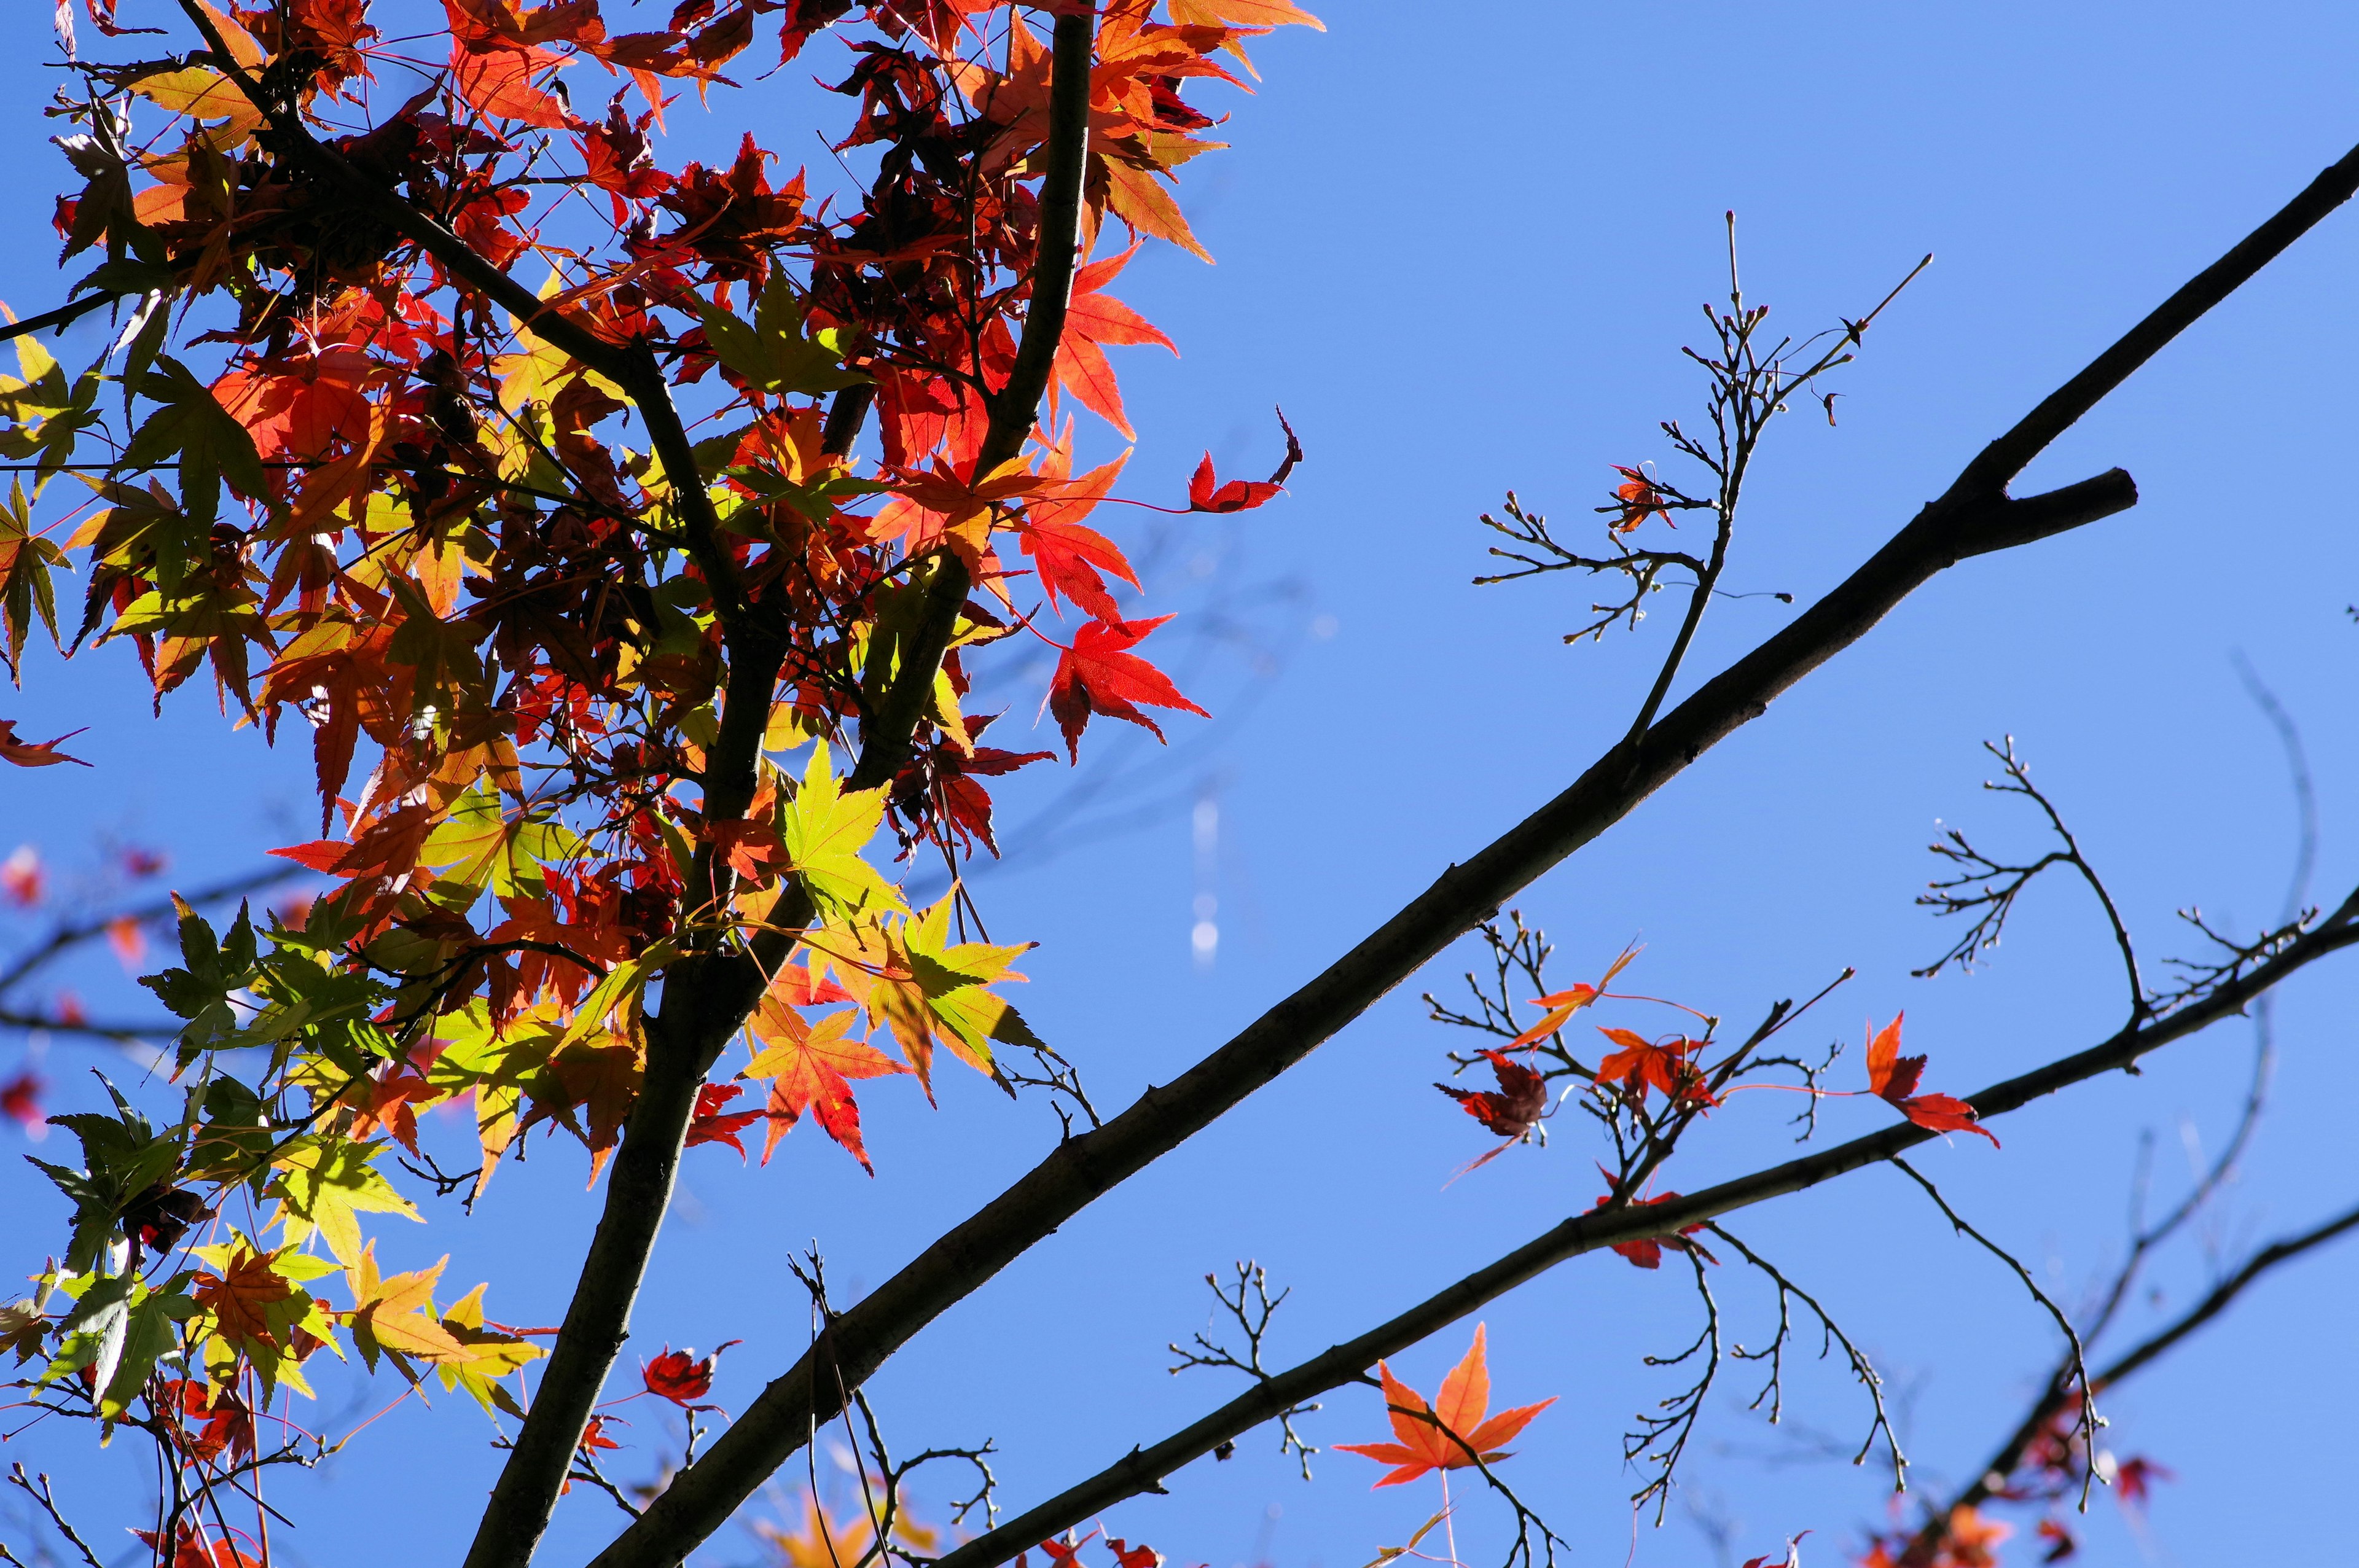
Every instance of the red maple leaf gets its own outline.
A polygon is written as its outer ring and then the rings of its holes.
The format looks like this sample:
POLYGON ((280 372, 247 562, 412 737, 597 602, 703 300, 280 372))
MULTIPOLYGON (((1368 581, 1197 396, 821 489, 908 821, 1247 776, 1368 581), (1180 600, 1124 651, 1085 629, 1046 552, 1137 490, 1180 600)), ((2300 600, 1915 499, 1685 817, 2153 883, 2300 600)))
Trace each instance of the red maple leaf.
POLYGON ((746 1152, 736 1135, 750 1123, 764 1119, 764 1110, 723 1113, 722 1108, 744 1092, 738 1084, 705 1084, 700 1087, 694 1119, 689 1128, 684 1148, 709 1142, 725 1143, 745 1156, 746 1152))
POLYGON ((2176 1479, 2174 1472, 2142 1455, 2120 1462, 2114 1479, 2121 1502, 2125 1505, 2143 1504, 2149 1495, 2154 1481, 2176 1479))
POLYGON ((1078 762, 1078 741, 1093 713, 1140 724, 1162 739, 1161 730, 1134 705, 1140 703, 1186 711, 1209 718, 1209 713, 1180 693, 1162 671, 1127 651, 1171 617, 1168 615, 1139 622, 1091 622, 1078 628, 1072 646, 1065 650, 1055 671, 1047 701, 1059 721, 1072 761, 1078 762))
POLYGON ((718 1407, 696 1404, 711 1390, 715 1363, 719 1356, 741 1341, 730 1340, 699 1360, 691 1349, 666 1350, 643 1366, 643 1382, 648 1391, 689 1410, 707 1410, 718 1407))
POLYGON ((1433 1087, 1460 1102, 1462 1108, 1492 1132, 1510 1140, 1520 1139, 1542 1117, 1549 1093, 1541 1074, 1491 1049, 1480 1053, 1491 1065, 1500 1087, 1495 1091, 1462 1089, 1437 1082, 1433 1087))
POLYGON ((1973 1108, 1964 1100, 1943 1094, 1917 1094, 1916 1089, 1928 1058, 1922 1055, 1903 1057, 1898 1053, 1904 1012, 1871 1038, 1865 1055, 1871 1092, 1896 1107, 1911 1122, 1934 1131, 1970 1131, 1988 1139, 1997 1148, 2000 1141, 1979 1123, 1973 1108))
POLYGON ((1190 511, 1230 513, 1257 507, 1282 491, 1288 476, 1303 456, 1301 444, 1280 411, 1277 416, 1287 438, 1287 456, 1267 481, 1230 481, 1224 484, 1217 482, 1211 454, 1207 452, 1191 478, 1190 487, 1190 511))
POLYGON ((36 743, 16 740, 14 721, 0 720, 0 759, 20 766, 38 767, 70 762, 90 767, 86 762, 57 752, 55 748, 84 730, 79 730, 48 741, 36 743))
POLYGON ((0 1113, 13 1119, 27 1131, 41 1125, 46 1121, 38 1099, 45 1082, 28 1070, 24 1070, 0 1087, 0 1113))
MULTIPOLYGON (((1659 1267, 1663 1249, 1667 1246, 1676 1250, 1693 1252, 1709 1262, 1717 1262, 1712 1254, 1698 1244, 1685 1239, 1704 1228, 1703 1222, 1680 1228, 1677 1236, 1648 1237, 1612 1244, 1612 1249, 1642 1269, 1654 1270, 1659 1267)), ((1630 1198, 1626 1206, 1636 1209, 1653 1206, 1672 1201, 1682 1195, 1675 1192, 1667 1192, 1651 1198, 1630 1198)), ((1595 1212, 1610 1202, 1611 1194, 1598 1197, 1595 1212)))
POLYGON ((610 1422, 624 1425, 620 1418, 608 1415, 594 1414, 589 1418, 577 1449, 586 1457, 593 1457, 597 1450, 619 1450, 620 1444, 604 1435, 604 1427, 610 1422))
POLYGON ((1159 345, 1178 354, 1176 344, 1128 306, 1099 291, 1116 276, 1140 247, 1136 242, 1123 254, 1087 265, 1075 274, 1063 332, 1059 341, 1051 388, 1069 390, 1080 402, 1115 427, 1127 438, 1136 438, 1123 406, 1116 378, 1100 345, 1159 345))
POLYGON ((1031 502, 1019 529, 1020 549, 1034 560, 1042 588, 1054 607, 1060 592, 1091 615, 1109 623, 1119 623, 1122 618, 1100 574, 1102 568, 1137 589, 1136 573, 1119 547, 1081 521, 1106 496, 1127 460, 1121 457, 1031 502))

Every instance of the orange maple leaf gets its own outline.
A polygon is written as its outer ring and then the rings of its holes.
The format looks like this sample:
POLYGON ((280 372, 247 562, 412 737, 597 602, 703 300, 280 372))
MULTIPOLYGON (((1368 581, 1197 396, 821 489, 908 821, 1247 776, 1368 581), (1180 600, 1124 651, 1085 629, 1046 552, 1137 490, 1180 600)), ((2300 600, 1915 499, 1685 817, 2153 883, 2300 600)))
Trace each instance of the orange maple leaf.
POLYGON ((1898 1054, 1904 1012, 1871 1038, 1865 1056, 1871 1092, 1893 1105, 1912 1123, 1940 1132, 1964 1130, 1983 1136, 1998 1147, 1999 1141, 1977 1121, 1977 1113, 1967 1101, 1944 1094, 1919 1094, 1915 1092, 1928 1058, 1923 1055, 1903 1057, 1898 1054))
POLYGON ((1717 1103, 1687 1054, 1700 1043, 1681 1035, 1662 1044, 1651 1042, 1627 1029, 1600 1026, 1600 1033, 1622 1049, 1603 1058, 1596 1070, 1596 1082, 1628 1087, 1636 1101, 1643 1105, 1648 1087, 1659 1089, 1668 1098, 1709 1106, 1717 1103))
POLYGON ((1510 1042, 1507 1050, 1535 1043, 1560 1031, 1574 1013, 1594 1002, 1604 991, 1606 987, 1642 950, 1636 946, 1626 948, 1612 964, 1596 985, 1581 984, 1535 999, 1531 1004, 1549 1010, 1540 1021, 1510 1042))
POLYGON ((1397 1467, 1375 1483, 1377 1487, 1406 1483, 1431 1471, 1473 1467, 1478 1456, 1484 1465, 1509 1456, 1499 1445, 1512 1439, 1555 1398, 1485 1417, 1490 1393, 1485 1350, 1485 1325, 1479 1325, 1466 1357, 1444 1378, 1433 1406, 1392 1376, 1386 1364, 1379 1363, 1380 1378, 1397 1443, 1336 1445, 1339 1451, 1354 1453, 1397 1467))
POLYGON ((1642 470, 1615 464, 1615 470, 1625 476, 1625 481, 1615 489, 1615 495, 1621 505, 1621 514, 1612 525, 1615 534, 1634 531, 1651 516, 1660 515, 1669 525, 1677 526, 1664 503, 1664 493, 1642 470))
POLYGON ((291 1297, 294 1286, 272 1268, 272 1254, 255 1252, 241 1246, 220 1275, 200 1272, 192 1293, 199 1305, 212 1312, 221 1336, 231 1342, 278 1343, 268 1315, 269 1308, 291 1297))
POLYGON ((800 978, 800 983, 773 989, 762 1000, 748 1026, 760 1046, 744 1076, 770 1080, 766 1112, 769 1121, 762 1163, 766 1164, 776 1148, 807 1109, 812 1110, 823 1130, 874 1175, 874 1168, 864 1150, 858 1108, 849 1080, 907 1073, 911 1070, 860 1039, 846 1038, 846 1030, 858 1014, 850 1009, 809 1023, 790 1005, 798 990, 809 997, 823 989, 847 1000, 841 989, 831 985, 810 986, 807 970, 789 968, 783 975, 800 978))

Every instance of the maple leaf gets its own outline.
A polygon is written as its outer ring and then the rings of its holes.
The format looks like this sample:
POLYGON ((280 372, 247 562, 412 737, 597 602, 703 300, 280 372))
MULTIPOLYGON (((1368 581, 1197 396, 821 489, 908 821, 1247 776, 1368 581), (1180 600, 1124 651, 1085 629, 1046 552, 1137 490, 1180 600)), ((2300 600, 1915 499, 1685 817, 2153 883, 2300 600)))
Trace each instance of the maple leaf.
MULTIPOLYGON (((1107 495, 1127 460, 1126 453, 1077 479, 1068 480, 1031 503, 1018 529, 1021 550, 1034 560, 1041 586, 1053 608, 1060 592, 1102 622, 1117 624, 1122 618, 1100 574, 1101 568, 1138 589, 1136 575, 1122 551, 1109 540, 1080 521, 1107 495)), ((1053 457, 1047 471, 1061 474, 1053 457)))
POLYGON ((1278 482, 1233 480, 1222 484, 1217 481, 1211 454, 1207 451, 1191 477, 1190 483, 1190 510, 1220 514, 1231 513, 1258 507, 1280 492, 1284 486, 1278 482))
POLYGON ((710 1391, 718 1357, 741 1340, 728 1341, 700 1360, 692 1349, 673 1350, 669 1347, 642 1367, 643 1384, 648 1391, 690 1411, 710 1411, 720 1407, 694 1403, 710 1391))
POLYGON ((707 1084, 700 1087, 695 1114, 687 1133, 685 1148, 709 1142, 725 1143, 745 1157, 745 1152, 736 1134, 765 1115, 762 1110, 723 1113, 723 1108, 744 1092, 736 1084, 707 1084))
POLYGON ((1701 1043, 1679 1035, 1665 1043, 1651 1042, 1625 1028, 1601 1026, 1599 1032, 1622 1048, 1601 1060, 1594 1081, 1625 1086, 1641 1106, 1650 1087, 1660 1090, 1666 1098, 1707 1106, 1716 1103, 1688 1054, 1701 1043))
POLYGON ((2141 1455, 2119 1462, 2113 1479, 2120 1500, 2124 1505, 2141 1505, 2148 1498, 2154 1481, 2176 1479, 2175 1472, 2141 1455))
POLYGON ((183 1524, 176 1530, 168 1554, 165 1548, 164 1537, 155 1530, 134 1530, 131 1533, 155 1552, 158 1568, 264 1568, 260 1561, 240 1551, 227 1535, 210 1541, 198 1527, 183 1524))
MULTIPOLYGON (((1612 1244, 1612 1249, 1639 1268, 1652 1270, 1659 1268, 1663 1248, 1668 1246, 1676 1250, 1691 1251, 1712 1263, 1718 1260, 1699 1244, 1684 1239, 1704 1228, 1703 1222, 1682 1227, 1677 1237, 1643 1238, 1612 1244)), ((1681 1195, 1675 1192, 1668 1192, 1650 1198, 1630 1198, 1625 1206, 1632 1208, 1649 1207, 1672 1201, 1681 1195)), ((1601 1195, 1592 1213, 1603 1208, 1613 1200, 1611 1194, 1601 1195)))
POLYGON ((1651 516, 1659 515, 1670 525, 1677 526, 1666 505, 1664 494, 1642 470, 1621 465, 1614 465, 1616 471, 1625 476, 1625 482, 1616 488, 1615 494, 1621 504, 1621 514, 1612 524, 1614 533, 1631 533, 1651 516))
POLYGON ((48 741, 38 743, 16 741, 13 720, 0 720, 0 759, 20 766, 39 767, 69 762, 90 766, 86 762, 57 752, 56 747, 84 730, 79 730, 48 741))
POLYGON ((1967 1101, 1945 1094, 1918 1094, 1917 1087, 1928 1058, 1922 1055, 1903 1057, 1898 1054, 1904 1011, 1871 1038, 1865 1054, 1871 1092, 1893 1105, 1912 1123, 1939 1132, 1967 1130, 1986 1138, 1996 1147, 2001 1146, 1995 1136, 1979 1123, 1975 1110, 1967 1101))
POLYGON ((1510 1060, 1498 1051, 1485 1049, 1480 1054, 1490 1062, 1500 1087, 1495 1091, 1466 1090, 1437 1082, 1433 1087, 1460 1102, 1462 1108, 1493 1132, 1511 1141, 1522 1138, 1539 1119, 1547 1105, 1548 1092, 1543 1076, 1527 1065, 1510 1060))
POLYGON ((0 1112, 28 1131, 42 1126, 46 1120, 40 1104, 40 1094, 45 1086, 44 1081, 29 1070, 24 1070, 0 1087, 0 1112))
POLYGON ((344 1315, 365 1362, 374 1368, 378 1353, 388 1352, 430 1363, 466 1362, 473 1354, 441 1322, 432 1304, 431 1292, 448 1260, 447 1256, 426 1270, 380 1277, 371 1241, 345 1274, 355 1305, 344 1315))
MULTIPOLYGON (((808 1108, 813 1112, 823 1130, 874 1175, 874 1168, 864 1150, 858 1108, 849 1081, 907 1073, 911 1070, 863 1041, 845 1037, 856 1013, 847 1010, 809 1023, 796 1011, 793 988, 775 988, 763 998, 748 1025, 761 1047, 745 1071, 745 1077, 771 1080, 764 1113, 770 1119, 762 1162, 766 1165, 775 1149, 808 1108)), ((789 968, 785 975, 807 975, 807 971, 789 968)), ((846 994, 832 985, 826 988, 841 998, 846 994)))
POLYGON ((1597 985, 1580 984, 1534 1000, 1531 1004, 1548 1010, 1541 1020, 1509 1042, 1506 1050, 1532 1044, 1560 1031, 1573 1014, 1593 1003, 1621 971, 1642 951, 1636 946, 1627 948, 1614 961, 1597 985))
POLYGON ((832 773, 832 757, 827 741, 818 740, 795 797, 779 814, 787 859, 821 908, 852 914, 865 909, 905 909, 899 893, 861 853, 881 824, 887 791, 885 786, 846 793, 832 773))
MULTIPOLYGON (((30 908, 40 903, 45 892, 46 875, 38 851, 31 844, 21 844, 4 860, 0 860, 0 890, 17 907, 30 908)), ((5 726, 0 722, 0 735, 5 735, 5 726)))
POLYGON ((471 51, 464 43, 454 38, 450 67, 452 83, 462 99, 485 119, 508 118, 534 127, 554 130, 573 129, 582 124, 556 95, 535 82, 536 79, 568 62, 564 55, 538 48, 502 49, 481 54, 471 51))
POLYGON ((1067 741, 1070 760, 1078 764, 1078 741, 1093 713, 1142 725, 1163 740, 1162 730, 1135 706, 1140 703, 1186 711, 1209 718, 1209 713, 1180 693, 1162 671, 1128 651, 1169 619, 1169 615, 1143 621, 1091 622, 1077 628, 1072 645, 1062 652, 1046 700, 1067 741))
POLYGON ((353 1141, 332 1135, 307 1135, 288 1141, 271 1162, 279 1173, 266 1191, 281 1200, 284 1240, 299 1245, 316 1228, 339 1261, 350 1269, 361 1262, 363 1244, 356 1217, 360 1212, 392 1213, 423 1224, 423 1217, 371 1163, 385 1145, 353 1141))
POLYGON ((160 1391, 181 1424, 183 1445, 195 1458, 210 1461, 227 1452, 234 1459, 252 1457, 255 1451, 255 1433, 251 1411, 232 1389, 217 1388, 203 1380, 181 1379, 163 1381, 160 1391), (198 1423, 196 1431, 189 1432, 187 1423, 193 1417, 198 1423))
POLYGON ((1397 1467, 1375 1483, 1376 1487, 1403 1484, 1431 1471, 1473 1467, 1478 1455, 1484 1465, 1510 1456, 1499 1445, 1513 1439, 1531 1420, 1555 1401, 1554 1398, 1485 1418, 1490 1394, 1485 1349, 1486 1326, 1479 1323, 1470 1350, 1444 1379, 1433 1405, 1393 1377, 1387 1365, 1379 1363, 1380 1379, 1397 1443, 1335 1445, 1339 1451, 1354 1453, 1397 1467))
POLYGON ((1114 426, 1127 439, 1136 438, 1123 406, 1116 378, 1100 345, 1158 345, 1178 353, 1176 344, 1128 306, 1101 292, 1136 254, 1140 245, 1136 242, 1122 254, 1083 265, 1074 275, 1064 330, 1059 341, 1050 390, 1070 390, 1077 400, 1114 426))
POLYGON ((488 1412, 503 1412, 522 1420, 526 1412, 521 1400, 499 1380, 548 1353, 518 1335, 490 1329, 485 1324, 482 1303, 486 1286, 481 1284, 441 1314, 441 1327, 467 1351, 467 1360, 436 1363, 436 1373, 445 1388, 464 1390, 488 1412))

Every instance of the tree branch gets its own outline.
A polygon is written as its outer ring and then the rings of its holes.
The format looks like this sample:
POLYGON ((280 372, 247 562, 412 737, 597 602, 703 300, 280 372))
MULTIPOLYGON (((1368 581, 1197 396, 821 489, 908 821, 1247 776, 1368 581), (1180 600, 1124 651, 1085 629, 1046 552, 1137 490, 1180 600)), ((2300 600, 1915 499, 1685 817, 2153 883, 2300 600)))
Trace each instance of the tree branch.
MULTIPOLYGON (((1128 1498, 1159 1488, 1166 1476, 1299 1403, 1363 1378, 1367 1367, 1401 1352, 1571 1258, 1635 1240, 1675 1237, 1684 1228, 1896 1157, 1940 1135, 1906 1121, 1816 1153, 1653 1206, 1626 1206, 1577 1216, 1388 1321, 1295 1368, 1275 1375, 1219 1410, 1151 1447, 1136 1449, 1101 1473, 940 1558, 932 1568, 990 1568, 1128 1498)), ((2072 1084, 2131 1065, 2141 1056, 2242 1011, 2255 998, 2309 962, 2359 942, 2359 891, 2329 925, 2303 938, 2306 946, 2201 1004, 1984 1090, 1970 1100, 1984 1119, 2006 1113, 2072 1084)), ((610 1549, 596 1568, 640 1561, 610 1549)), ((2356 1213, 2334 1223, 2333 1234, 2359 1224, 2356 1213)))
MULTIPOLYGON (((1039 198, 1039 245, 1021 339, 1007 384, 989 398, 990 422, 970 478, 977 483, 1019 453, 1035 423, 1063 333, 1078 254, 1088 138, 1089 94, 1095 23, 1093 6, 1058 16, 1053 28, 1047 168, 1039 198)), ((846 788, 875 788, 890 781, 908 759, 911 738, 931 698, 935 680, 973 582, 964 562, 946 546, 938 553, 917 633, 901 649, 899 673, 875 712, 864 717, 862 755, 846 788)))
MULTIPOLYGON (((647 1568, 676 1562, 705 1539, 840 1406, 834 1388, 858 1385, 935 1317, 1114 1186, 1154 1162, 1305 1056, 1527 884, 1597 837, 1719 741, 1766 711, 1770 701, 1864 634, 1918 586, 1959 559, 2064 531, 2133 505, 2136 490, 2120 470, 2020 502, 1981 481, 1992 460, 1987 450, 1947 492, 1811 608, 1686 698, 1633 747, 1617 744, 1555 799, 1434 884, 1329 968, 1169 1086, 1152 1088, 1106 1125, 1071 1139, 827 1327, 810 1351, 786 1373, 596 1561, 597 1568, 647 1568)), ((2320 204, 2327 177, 2196 280, 2203 284, 2234 262, 2241 280, 2359 187, 2359 147, 2330 171, 2342 195, 2320 204)), ((2079 386, 2101 365, 2115 384, 2186 323, 2155 339, 2152 317, 2068 384, 2079 386)), ((2116 1041, 2157 1037, 2188 1013, 2212 1018, 2220 998, 2246 996, 2256 970, 2147 1032, 2125 1031, 2116 1041)), ((1685 1224, 1722 1210, 1690 1211, 1696 1198, 1645 1209, 1650 1235, 1675 1208, 1685 1224)), ((2027 446, 2022 425, 2001 443, 2021 468, 2062 426, 2027 446)), ((1794 1191, 1852 1167, 1802 1162, 1781 1172, 1821 1171, 1778 1191, 1794 1191)), ((1864 1162, 1920 1141, 1897 1129, 1864 1162)), ((2335 916, 2333 946, 2356 940, 2347 906, 2335 916)), ((2324 927, 2288 947, 2316 957, 2324 927)), ((2046 1093, 2103 1066, 2067 1075, 2024 1096, 2046 1093)))

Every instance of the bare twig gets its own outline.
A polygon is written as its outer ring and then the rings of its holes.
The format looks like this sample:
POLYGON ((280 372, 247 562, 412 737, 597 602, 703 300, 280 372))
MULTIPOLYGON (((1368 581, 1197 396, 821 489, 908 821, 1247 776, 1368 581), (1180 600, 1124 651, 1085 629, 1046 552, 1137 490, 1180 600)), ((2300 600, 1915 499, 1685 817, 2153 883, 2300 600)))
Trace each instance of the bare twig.
MULTIPOLYGON (((1173 1374, 1194 1368, 1222 1368, 1236 1370, 1264 1383, 1272 1376, 1263 1364, 1263 1345, 1273 1314, 1290 1293, 1290 1287, 1273 1296, 1268 1292, 1266 1270, 1256 1262, 1243 1261, 1233 1264, 1236 1275, 1233 1287, 1224 1286, 1216 1273, 1203 1276, 1222 1307, 1245 1335, 1246 1347, 1243 1357, 1201 1332, 1192 1336, 1194 1349, 1172 1343, 1167 1346, 1180 1360, 1169 1369, 1173 1374)), ((1294 1454, 1305 1482, 1312 1478, 1310 1458, 1319 1449, 1304 1441, 1293 1426, 1293 1418, 1319 1411, 1321 1405, 1315 1402, 1289 1406, 1276 1416, 1281 1429, 1281 1454, 1294 1454)))
POLYGON ((2133 1021, 2153 1005, 2141 978, 2134 944, 2115 903, 2053 803, 2031 782, 2027 766, 2015 753, 2012 735, 1999 744, 1984 741, 1984 749, 2001 762, 2006 779, 1984 783, 1984 790, 2028 798, 2039 807, 2062 848, 2023 866, 2000 862, 1983 855, 1955 828, 1930 846, 1930 851, 1961 869, 1956 876, 1934 882, 1917 902, 1944 917, 1981 911, 1966 933, 1939 960, 1911 973, 1928 979, 1953 962, 1962 970, 1970 969, 1977 956, 1997 946, 2017 897, 2046 868, 2061 863, 2072 866, 2100 902, 2127 974, 2133 1021))
MULTIPOLYGON (((2080 1390, 2078 1433, 2093 1447, 2095 1433, 2104 1423, 2096 1408, 2081 1336, 2061 1308, 2042 1290, 2026 1264, 1965 1221, 1940 1194, 1937 1186, 1897 1154, 1890 1162, 1923 1189, 1961 1235, 1972 1239, 2006 1265, 2017 1276, 2028 1292, 2056 1324, 2069 1345, 2070 1386, 2080 1390)), ((2085 1509, 2087 1490, 2084 1484, 2082 1503, 2085 1509)))
POLYGON ((1783 1351, 1790 1333, 1788 1300, 1799 1300, 1822 1326, 1821 1360, 1839 1343, 1843 1349, 1854 1376, 1867 1392, 1873 1407, 1873 1423, 1850 1463, 1862 1465, 1881 1435, 1890 1455, 1895 1492, 1905 1491, 1908 1461, 1901 1451, 1884 1399, 1882 1379, 1865 1356, 1815 1298, 1716 1222, 1705 1227, 1771 1280, 1777 1290, 1778 1319, 1773 1341, 1767 1349, 1753 1353, 1736 1346, 1733 1353, 1741 1358, 1769 1361, 1769 1379, 1748 1408, 1758 1410, 1766 1400, 1769 1404, 1768 1420, 1776 1424, 1782 1414, 1783 1351))

